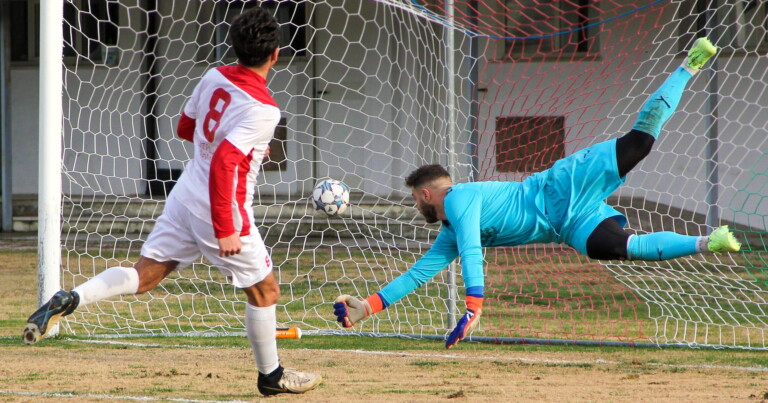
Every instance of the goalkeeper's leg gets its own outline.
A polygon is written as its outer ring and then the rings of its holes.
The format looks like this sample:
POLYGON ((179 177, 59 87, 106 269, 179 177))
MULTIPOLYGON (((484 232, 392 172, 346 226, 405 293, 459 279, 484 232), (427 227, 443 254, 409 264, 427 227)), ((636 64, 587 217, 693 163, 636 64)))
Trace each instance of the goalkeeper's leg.
POLYGON ((653 143, 659 137, 662 127, 666 123, 678 106, 684 90, 688 82, 718 50, 707 38, 699 38, 694 43, 682 65, 675 70, 646 102, 640 112, 632 131, 617 140, 616 150, 619 175, 623 177, 646 156, 650 153, 653 143))
POLYGON ((718 253, 739 251, 741 246, 727 226, 722 226, 716 229, 708 236, 693 236, 683 235, 672 232, 660 232, 641 235, 632 235, 628 233, 612 218, 607 218, 591 233, 587 241, 587 253, 590 258, 607 260, 622 259, 656 261, 671 259, 706 252, 718 253))

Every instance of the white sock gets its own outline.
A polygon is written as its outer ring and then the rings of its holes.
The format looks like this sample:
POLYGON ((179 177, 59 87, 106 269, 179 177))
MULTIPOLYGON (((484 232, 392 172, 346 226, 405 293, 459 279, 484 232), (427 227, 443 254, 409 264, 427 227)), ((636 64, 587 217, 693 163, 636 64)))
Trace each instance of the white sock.
POLYGON ((80 300, 78 306, 84 306, 88 304, 119 295, 134 294, 138 291, 139 283, 138 272, 132 267, 112 267, 100 273, 96 276, 84 283, 80 285, 73 290, 79 295, 80 300))
POLYGON ((683 68, 693 76, 700 70, 697 70, 687 66, 687 56, 685 60, 681 65, 682 69, 683 68))
POLYGON ((249 340, 252 346, 254 357, 259 372, 263 374, 269 374, 279 367, 279 360, 277 352, 276 331, 276 305, 272 305, 268 307, 257 307, 250 304, 246 303, 246 329, 249 340))
POLYGON ((700 253, 709 251, 708 247, 709 237, 707 236, 701 236, 697 238, 696 245, 696 251, 700 253))
POLYGON ((629 251, 630 251, 629 244, 630 246, 630 240, 635 236, 634 234, 630 234, 630 235, 627 239, 626 244, 627 256, 627 260, 633 260, 633 259, 629 251))

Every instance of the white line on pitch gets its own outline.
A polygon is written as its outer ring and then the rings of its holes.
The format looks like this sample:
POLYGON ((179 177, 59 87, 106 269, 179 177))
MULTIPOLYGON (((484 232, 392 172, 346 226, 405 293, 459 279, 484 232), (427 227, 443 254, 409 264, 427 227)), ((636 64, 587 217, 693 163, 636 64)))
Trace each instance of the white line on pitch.
MULTIPOLYGON (((184 345, 160 344, 149 344, 133 342, 125 342, 109 340, 88 340, 80 339, 64 338, 66 341, 83 343, 96 344, 118 345, 123 346, 128 346, 148 348, 155 348, 159 347, 172 348, 201 348, 205 349, 218 348, 225 348, 227 347, 207 346, 184 345)), ((233 346, 233 348, 239 348, 241 347, 233 346)))
MULTIPOLYGON (((456 354, 419 353, 384 351, 355 350, 341 349, 300 349, 307 351, 325 351, 369 355, 385 355, 397 357, 441 358, 446 359, 459 359, 513 361, 537 364, 560 364, 581 365, 585 364, 604 365, 619 365, 623 362, 598 359, 591 361, 579 361, 557 360, 502 356, 471 356, 456 354)), ((228 347, 187 345, 177 344, 173 345, 155 344, 147 344, 132 342, 123 342, 107 340, 83 340, 66 338, 67 341, 98 344, 121 345, 148 348, 176 348, 199 349, 216 349, 225 348, 248 349, 247 347, 232 346, 228 347)), ((768 372, 768 367, 759 366, 747 367, 703 364, 699 365, 693 364, 680 364, 646 363, 642 365, 694 369, 706 369, 768 372)))
POLYGON ((232 401, 210 400, 187 399, 181 398, 159 398, 143 396, 123 396, 96 394, 55 393, 42 393, 22 392, 8 391, 0 390, 0 395, 15 396, 38 397, 65 398, 71 398, 78 399, 87 398, 100 399, 123 400, 146 401, 174 402, 193 403, 246 403, 243 401, 232 401))

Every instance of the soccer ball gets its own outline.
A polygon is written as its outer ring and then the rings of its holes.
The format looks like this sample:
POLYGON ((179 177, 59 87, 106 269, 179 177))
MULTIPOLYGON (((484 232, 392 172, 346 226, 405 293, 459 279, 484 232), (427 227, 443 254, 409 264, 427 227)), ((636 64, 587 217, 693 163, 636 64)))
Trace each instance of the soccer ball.
POLYGON ((347 208, 349 204, 349 189, 346 185, 339 181, 331 179, 326 179, 316 184, 313 191, 312 199, 317 210, 321 210, 330 216, 336 216, 343 213, 347 208))

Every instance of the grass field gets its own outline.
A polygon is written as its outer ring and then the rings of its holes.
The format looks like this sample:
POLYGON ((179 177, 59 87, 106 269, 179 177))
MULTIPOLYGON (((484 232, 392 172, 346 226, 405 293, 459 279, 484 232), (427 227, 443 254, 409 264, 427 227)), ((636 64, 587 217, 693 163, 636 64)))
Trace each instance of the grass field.
MULTIPOLYGON (((736 401, 760 402, 768 400, 768 357, 765 352, 726 349, 714 350, 502 345, 463 343, 450 350, 445 350, 441 341, 335 336, 310 336, 297 340, 280 340, 281 359, 286 366, 322 373, 325 382, 316 390, 301 396, 282 396, 263 400, 276 401, 476 401, 629 402, 644 401, 713 402, 736 401)), ((109 339, 94 339, 65 335, 28 346, 21 344, 20 333, 24 322, 36 304, 36 251, 0 251, 0 277, 6 286, 0 292, 0 349, 3 363, 0 367, 0 401, 207 401, 257 401, 262 399, 255 387, 255 371, 249 344, 244 337, 193 338, 189 337, 156 337, 109 339)))
MULTIPOLYGON (((764 271, 749 270, 749 259, 759 255, 752 252, 726 257, 732 261, 722 261, 712 255, 642 265, 613 262, 602 264, 588 259, 569 248, 543 246, 521 250, 510 248, 489 249, 482 330, 475 335, 491 337, 581 340, 707 344, 729 346, 764 347, 768 329, 764 324, 768 293, 755 276, 765 277, 764 271)), ((207 265, 196 264, 169 276, 159 287, 144 295, 101 302, 77 311, 67 322, 68 329, 78 334, 120 333, 147 334, 198 332, 203 331, 242 332, 244 308, 239 294, 218 270, 207 265)), ((278 322, 290 326, 301 326, 306 330, 335 328, 329 304, 340 294, 367 296, 407 270, 415 255, 410 251, 386 251, 331 245, 325 247, 294 250, 272 249, 283 298, 278 309, 278 322)), ((444 270, 434 279, 382 312, 357 325, 358 331, 442 335, 448 327, 448 275, 444 270)), ((62 258, 67 269, 61 277, 66 289, 70 289, 109 266, 128 264, 138 259, 137 255, 119 251, 106 252, 70 248, 62 258)))

